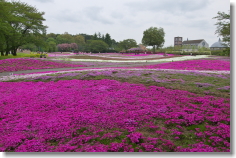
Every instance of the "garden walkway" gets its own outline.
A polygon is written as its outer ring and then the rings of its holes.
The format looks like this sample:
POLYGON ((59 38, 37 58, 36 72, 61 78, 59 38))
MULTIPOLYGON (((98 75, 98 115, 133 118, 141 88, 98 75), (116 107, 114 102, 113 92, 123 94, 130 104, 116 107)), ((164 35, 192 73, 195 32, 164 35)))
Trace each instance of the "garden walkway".
POLYGON ((70 70, 75 69, 83 69, 100 68, 117 67, 131 67, 140 66, 151 65, 155 64, 168 63, 166 62, 156 62, 150 63, 150 62, 148 63, 141 63, 137 64, 133 63, 135 64, 119 65, 100 66, 86 67, 79 67, 67 68, 63 68, 47 69, 42 69, 26 70, 21 71, 9 72, 4 72, 0 73, 0 76, 8 76, 14 74, 25 74, 39 72, 56 71, 70 70))

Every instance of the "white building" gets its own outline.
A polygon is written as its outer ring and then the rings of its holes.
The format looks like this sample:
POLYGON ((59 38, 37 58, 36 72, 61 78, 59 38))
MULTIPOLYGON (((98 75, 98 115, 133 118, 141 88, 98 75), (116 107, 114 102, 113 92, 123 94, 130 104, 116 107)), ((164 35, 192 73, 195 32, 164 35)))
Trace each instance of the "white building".
POLYGON ((185 42, 184 40, 182 44, 183 48, 183 51, 196 51, 200 48, 205 48, 209 49, 209 45, 204 39, 194 40, 188 40, 188 38, 185 42))

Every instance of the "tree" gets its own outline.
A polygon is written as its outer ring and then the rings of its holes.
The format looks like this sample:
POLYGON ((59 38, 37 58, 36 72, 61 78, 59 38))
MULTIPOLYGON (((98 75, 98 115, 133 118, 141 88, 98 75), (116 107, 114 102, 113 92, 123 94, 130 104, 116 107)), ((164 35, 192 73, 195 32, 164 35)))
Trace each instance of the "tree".
POLYGON ((67 44, 69 43, 64 43, 62 44, 58 44, 57 46, 59 51, 66 51, 77 50, 78 49, 78 45, 75 43, 67 44))
POLYGON ((157 49, 162 47, 164 45, 165 39, 164 40, 165 33, 163 29, 163 28, 159 27, 161 28, 154 27, 150 27, 150 28, 144 31, 143 34, 142 43, 147 46, 153 46, 153 52, 155 52, 156 47, 157 49))
POLYGON ((61 34, 56 37, 57 44, 68 43, 74 43, 75 42, 73 36, 72 35, 67 33, 66 31, 64 34, 61 34))
POLYGON ((215 17, 213 17, 213 19, 217 19, 218 20, 216 24, 214 24, 218 27, 217 28, 215 32, 217 35, 218 33, 218 35, 223 37, 222 41, 225 42, 228 47, 230 47, 230 14, 231 13, 227 14, 223 12, 219 12, 216 14, 219 14, 215 17))
POLYGON ((109 47, 111 47, 112 43, 111 36, 107 33, 106 33, 104 41, 108 44, 109 47))
POLYGON ((86 43, 88 40, 92 40, 93 39, 93 35, 81 34, 78 35, 82 35, 84 38, 86 43))
POLYGON ((93 40, 97 40, 98 38, 98 36, 96 32, 93 36, 93 40))
POLYGON ((101 39, 104 41, 105 41, 105 36, 103 34, 101 39))
POLYGON ((6 40, 5 36, 10 32, 10 27, 8 23, 7 24, 7 20, 9 17, 9 7, 10 3, 8 3, 4 0, 0 0, 0 48, 1 56, 4 56, 4 51, 6 47, 6 40))
POLYGON ((14 56, 17 56, 16 52, 19 47, 25 44, 30 42, 32 43, 36 42, 38 36, 39 37, 38 39, 44 36, 46 31, 47 27, 43 25, 44 17, 43 19, 44 12, 40 12, 35 8, 31 6, 26 3, 12 1, 14 2, 7 2, 3 0, 1 0, 0 3, 0 7, 4 6, 4 10, 3 19, 0 20, 0 25, 3 26, 5 31, 3 31, 0 37, 4 37, 4 47, 2 51, 6 51, 6 57, 8 54, 10 50, 14 56), (5 19, 4 15, 6 15, 5 19))
POLYGON ((20 49, 26 49, 32 51, 37 51, 38 50, 36 45, 32 43, 28 43, 26 44, 25 44, 21 46, 20 45, 20 49))
POLYGON ((48 38, 52 38, 57 39, 55 38, 59 35, 58 34, 50 33, 45 36, 48 38))
POLYGON ((212 19, 216 19, 218 20, 216 24, 214 25, 217 25, 217 28, 215 33, 219 35, 217 36, 221 36, 223 37, 222 41, 224 42, 226 46, 229 46, 224 50, 223 51, 224 53, 229 56, 230 54, 230 14, 231 13, 227 14, 223 12, 217 12, 218 16, 217 16, 212 19))
POLYGON ((85 40, 84 36, 80 35, 75 35, 74 38, 75 43, 78 45, 80 51, 81 49, 82 51, 82 47, 83 48, 85 44, 85 40))
POLYGON ((126 50, 129 49, 133 47, 137 47, 137 42, 133 39, 127 39, 125 40, 124 40, 120 42, 119 43, 119 47, 121 47, 121 48, 126 50))
POLYGON ((48 51, 51 52, 55 52, 56 50, 56 40, 53 38, 51 37, 47 39, 46 42, 48 45, 48 51))
POLYGON ((103 52, 107 51, 108 47, 109 47, 104 41, 98 40, 89 40, 86 46, 86 51, 97 52, 103 52))
POLYGON ((98 38, 101 39, 102 37, 100 32, 98 32, 98 38))

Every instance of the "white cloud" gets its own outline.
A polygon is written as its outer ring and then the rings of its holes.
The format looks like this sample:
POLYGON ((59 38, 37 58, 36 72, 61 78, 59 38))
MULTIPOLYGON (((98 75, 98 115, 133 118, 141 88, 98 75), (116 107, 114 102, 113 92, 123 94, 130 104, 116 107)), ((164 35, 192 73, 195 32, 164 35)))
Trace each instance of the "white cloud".
POLYGON ((154 12, 158 12, 162 11, 174 13, 184 13, 191 12, 203 9, 208 5, 209 1, 210 0, 199 0, 195 1, 183 0, 173 1, 175 0, 163 0, 165 1, 150 0, 146 1, 142 0, 144 1, 132 2, 127 2, 126 5, 128 7, 133 11, 140 12, 145 11, 154 12))
POLYGON ((90 7, 86 8, 84 12, 86 17, 90 19, 92 23, 97 22, 104 24, 113 24, 113 22, 112 21, 108 19, 106 14, 103 14, 103 9, 104 8, 100 7, 92 6, 94 7, 90 7))

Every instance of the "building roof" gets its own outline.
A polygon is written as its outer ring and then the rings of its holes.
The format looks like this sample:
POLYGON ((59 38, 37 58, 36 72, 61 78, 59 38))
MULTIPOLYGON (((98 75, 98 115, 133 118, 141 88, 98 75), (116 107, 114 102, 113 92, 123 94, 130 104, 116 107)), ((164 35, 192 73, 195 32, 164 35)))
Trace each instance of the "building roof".
POLYGON ((127 49, 130 51, 147 51, 147 48, 143 45, 140 44, 139 47, 127 49))
POLYGON ((127 49, 130 51, 143 50, 140 48, 130 48, 132 49, 127 49))
POLYGON ((221 48, 226 47, 221 41, 219 37, 219 41, 212 44, 211 47, 217 48, 221 48))
POLYGON ((200 43, 205 39, 201 39, 197 40, 191 40, 183 41, 182 45, 183 44, 193 44, 200 43))

